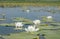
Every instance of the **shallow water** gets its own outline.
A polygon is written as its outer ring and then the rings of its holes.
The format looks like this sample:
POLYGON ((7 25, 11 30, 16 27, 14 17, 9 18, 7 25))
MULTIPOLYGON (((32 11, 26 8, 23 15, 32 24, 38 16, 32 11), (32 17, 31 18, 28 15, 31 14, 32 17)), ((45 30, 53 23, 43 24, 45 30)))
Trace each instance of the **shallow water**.
MULTIPOLYGON (((59 8, 54 6, 44 7, 36 7, 30 6, 26 8, 20 7, 8 8, 1 8, 0 6, 0 13, 1 14, 3 14, 1 13, 6 14, 6 19, 8 19, 4 21, 0 21, 0 23, 12 23, 13 21, 12 22, 11 18, 16 17, 22 17, 27 18, 33 20, 38 19, 42 20, 41 17, 44 16, 53 16, 54 21, 59 22, 60 22, 60 9, 59 8), (24 10, 30 10, 30 12, 28 13, 24 10), (54 12, 51 12, 52 11, 54 12)), ((16 31, 15 32, 14 27, 6 27, 0 26, 0 34, 6 34, 10 33, 21 32, 21 30, 16 31)), ((2 16, 0 15, 0 18, 2 18, 2 16)))
POLYGON ((10 27, 0 26, 0 35, 8 35, 12 33, 19 33, 25 31, 23 30, 16 30, 15 27, 10 27))
MULTIPOLYGON (((59 22, 60 22, 59 18, 60 20, 60 9, 59 9, 56 7, 51 6, 47 7, 31 7, 33 6, 26 8, 26 9, 22 7, 9 8, 1 8, 0 6, 0 14, 5 13, 3 14, 7 14, 6 15, 7 20, 4 22, 9 22, 7 23, 11 22, 10 23, 12 22, 11 18, 16 17, 22 17, 27 18, 33 20, 37 19, 41 19, 42 16, 53 16, 54 20, 58 21, 59 22), (23 11, 27 9, 31 11, 28 13, 25 11, 23 11), (54 12, 49 12, 49 10, 52 10, 54 12), (54 14, 53 15, 53 13, 54 13, 54 14)), ((1 15, 0 17, 2 17, 1 15)))

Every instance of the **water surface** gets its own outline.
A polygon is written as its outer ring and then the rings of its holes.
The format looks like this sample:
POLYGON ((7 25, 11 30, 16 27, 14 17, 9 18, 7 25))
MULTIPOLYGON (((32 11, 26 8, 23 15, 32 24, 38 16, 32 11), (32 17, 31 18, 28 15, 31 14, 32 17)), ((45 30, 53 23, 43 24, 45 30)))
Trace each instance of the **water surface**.
MULTIPOLYGON (((11 18, 16 17, 22 17, 27 18, 33 20, 38 19, 42 20, 42 16, 52 16, 54 20, 54 21, 59 22, 60 22, 60 9, 58 7, 54 6, 42 7, 36 7, 30 6, 26 8, 20 7, 8 8, 1 8, 0 6, 0 14, 6 14, 6 19, 8 19, 4 21, 0 21, 0 23, 12 23, 13 21, 12 22, 11 18), (30 10, 29 14, 28 12, 27 14, 26 10, 30 10)), ((14 29, 14 27, 4 27, 0 26, 0 34, 5 34, 9 33, 20 32, 22 30, 16 31, 14 29)), ((2 18, 2 15, 0 15, 0 18, 2 18)))

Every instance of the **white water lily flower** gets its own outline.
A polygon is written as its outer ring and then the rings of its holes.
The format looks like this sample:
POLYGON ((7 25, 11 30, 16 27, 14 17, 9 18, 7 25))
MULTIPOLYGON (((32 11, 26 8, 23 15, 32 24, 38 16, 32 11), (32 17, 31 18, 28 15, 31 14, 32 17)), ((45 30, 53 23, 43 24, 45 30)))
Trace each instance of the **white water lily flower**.
POLYGON ((41 21, 39 20, 35 20, 32 22, 36 25, 41 23, 41 21))
POLYGON ((34 26, 28 26, 28 28, 25 28, 25 31, 30 32, 35 32, 39 30, 39 28, 37 28, 34 26))
POLYGON ((47 16, 47 21, 51 22, 52 20, 53 22, 52 16, 47 16))
POLYGON ((21 22, 16 22, 15 24, 16 28, 21 28, 23 25, 23 23, 21 22))
POLYGON ((51 19, 53 17, 51 16, 47 16, 47 19, 51 19))
POLYGON ((27 13, 31 12, 29 11, 31 10, 26 10, 27 13))

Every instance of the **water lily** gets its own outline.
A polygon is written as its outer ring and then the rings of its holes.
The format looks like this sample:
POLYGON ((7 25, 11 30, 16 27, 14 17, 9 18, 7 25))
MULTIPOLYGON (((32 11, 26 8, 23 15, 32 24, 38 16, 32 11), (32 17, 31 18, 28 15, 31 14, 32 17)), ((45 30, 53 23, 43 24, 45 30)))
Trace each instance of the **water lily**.
POLYGON ((36 25, 41 23, 41 21, 39 20, 35 20, 32 22, 36 25))
POLYGON ((36 26, 30 26, 29 24, 28 28, 25 28, 25 31, 30 32, 35 32, 39 30, 39 28, 34 27, 36 26))
POLYGON ((27 13, 31 12, 29 11, 31 10, 26 10, 27 13))
POLYGON ((53 17, 51 16, 47 16, 47 19, 51 19, 53 17))
POLYGON ((47 21, 51 22, 53 20, 52 17, 53 16, 47 16, 47 21))
POLYGON ((22 28, 23 24, 22 22, 16 22, 15 24, 16 28, 22 28))

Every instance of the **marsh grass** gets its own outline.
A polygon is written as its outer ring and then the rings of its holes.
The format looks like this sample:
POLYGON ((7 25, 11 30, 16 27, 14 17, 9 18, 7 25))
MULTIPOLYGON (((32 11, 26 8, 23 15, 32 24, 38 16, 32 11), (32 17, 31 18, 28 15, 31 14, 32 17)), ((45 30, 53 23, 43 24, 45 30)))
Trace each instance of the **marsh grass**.
POLYGON ((59 6, 60 8, 60 2, 0 2, 0 7, 16 7, 27 6, 32 6, 36 7, 37 5, 37 7, 44 6, 59 6))

